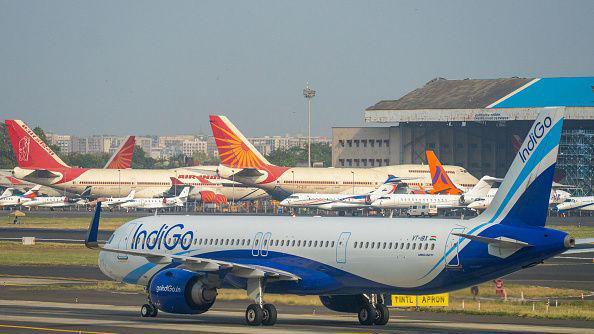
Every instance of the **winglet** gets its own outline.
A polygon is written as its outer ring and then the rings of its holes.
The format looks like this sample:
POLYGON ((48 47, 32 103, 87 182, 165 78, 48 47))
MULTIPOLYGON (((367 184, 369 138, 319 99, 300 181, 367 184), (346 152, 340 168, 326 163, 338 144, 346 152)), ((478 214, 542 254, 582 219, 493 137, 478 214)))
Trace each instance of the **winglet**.
POLYGON ((87 248, 94 249, 98 248, 98 240, 97 242, 98 235, 98 230, 101 213, 101 202, 97 200, 97 202, 93 219, 90 224, 85 241, 85 245, 87 248))

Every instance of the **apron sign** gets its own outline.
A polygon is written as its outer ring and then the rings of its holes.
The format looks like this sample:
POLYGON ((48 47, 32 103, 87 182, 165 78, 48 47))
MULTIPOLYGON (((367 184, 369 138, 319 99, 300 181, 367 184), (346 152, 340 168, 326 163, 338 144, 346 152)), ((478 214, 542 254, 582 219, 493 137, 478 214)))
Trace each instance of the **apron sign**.
POLYGON ((444 294, 422 295, 391 295, 391 306, 396 307, 432 307, 449 306, 449 293, 442 293, 444 294))

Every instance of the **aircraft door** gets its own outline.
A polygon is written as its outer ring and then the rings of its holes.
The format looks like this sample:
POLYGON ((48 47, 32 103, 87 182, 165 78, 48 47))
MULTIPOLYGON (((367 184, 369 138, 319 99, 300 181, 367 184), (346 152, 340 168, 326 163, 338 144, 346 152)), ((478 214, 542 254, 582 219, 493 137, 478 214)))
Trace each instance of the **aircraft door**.
POLYGON ((351 235, 351 232, 342 232, 339 237, 336 246, 336 262, 339 263, 346 263, 347 255, 347 245, 351 235))
POLYGON ((260 250, 260 256, 264 256, 263 257, 267 256, 270 243, 271 234, 272 233, 269 232, 265 233, 262 239, 262 244, 260 250))
POLYGON ((446 241, 445 250, 444 248, 445 261, 444 261, 446 269, 456 270, 457 269, 461 269, 462 266, 460 262, 459 255, 459 245, 463 238, 458 236, 454 235, 454 233, 463 233, 465 229, 464 227, 456 227, 451 230, 446 241))
MULTIPOLYGON (((127 230, 123 231, 122 230, 122 234, 119 239, 118 244, 118 249, 129 249, 131 248, 132 238, 137 225, 137 223, 130 223, 128 226, 127 230)), ((117 257, 118 260, 122 260, 124 261, 128 259, 128 256, 125 254, 118 254, 117 257)))
POLYGON ((263 237, 263 233, 262 232, 258 232, 255 236, 252 243, 252 256, 259 256, 260 254, 260 250, 263 237))

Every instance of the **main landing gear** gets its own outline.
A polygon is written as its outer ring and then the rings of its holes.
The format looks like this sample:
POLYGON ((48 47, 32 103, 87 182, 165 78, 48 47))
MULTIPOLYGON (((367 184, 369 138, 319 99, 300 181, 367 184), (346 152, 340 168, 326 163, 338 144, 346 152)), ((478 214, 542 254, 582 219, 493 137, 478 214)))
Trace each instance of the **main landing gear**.
POLYGON ((358 312, 358 319, 361 325, 378 325, 382 326, 387 324, 390 316, 388 308, 384 305, 383 297, 379 298, 377 294, 373 294, 369 295, 363 295, 368 299, 368 303, 367 303, 360 308, 358 312))
POLYGON ((277 320, 277 311, 275 306, 271 304, 264 304, 263 299, 263 287, 265 283, 262 278, 254 278, 248 279, 247 286, 247 295, 256 302, 248 306, 245 315, 246 323, 251 326, 258 326, 262 325, 267 326, 273 326, 277 320))

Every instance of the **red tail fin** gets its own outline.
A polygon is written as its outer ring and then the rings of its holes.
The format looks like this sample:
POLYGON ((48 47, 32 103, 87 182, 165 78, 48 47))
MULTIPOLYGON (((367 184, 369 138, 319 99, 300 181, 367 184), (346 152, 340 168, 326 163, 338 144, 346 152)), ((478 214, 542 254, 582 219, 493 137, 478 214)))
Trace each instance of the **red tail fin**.
POLYGON ((121 145, 107 163, 104 168, 109 169, 126 169, 131 168, 133 154, 134 152, 135 140, 135 136, 129 136, 121 145))
POLYGON ((23 122, 19 120, 6 120, 6 124, 8 132, 15 155, 19 167, 26 168, 44 168, 48 169, 69 167, 23 122))
POLYGON ((211 127, 215 140, 221 161, 223 165, 233 168, 252 168, 261 169, 270 164, 264 157, 225 116, 216 116, 210 115, 210 121, 211 127))
POLYGON ((429 193, 443 193, 453 195, 457 195, 462 193, 451 180, 447 174, 444 168, 432 150, 427 150, 426 153, 431 175, 433 188, 429 193))

